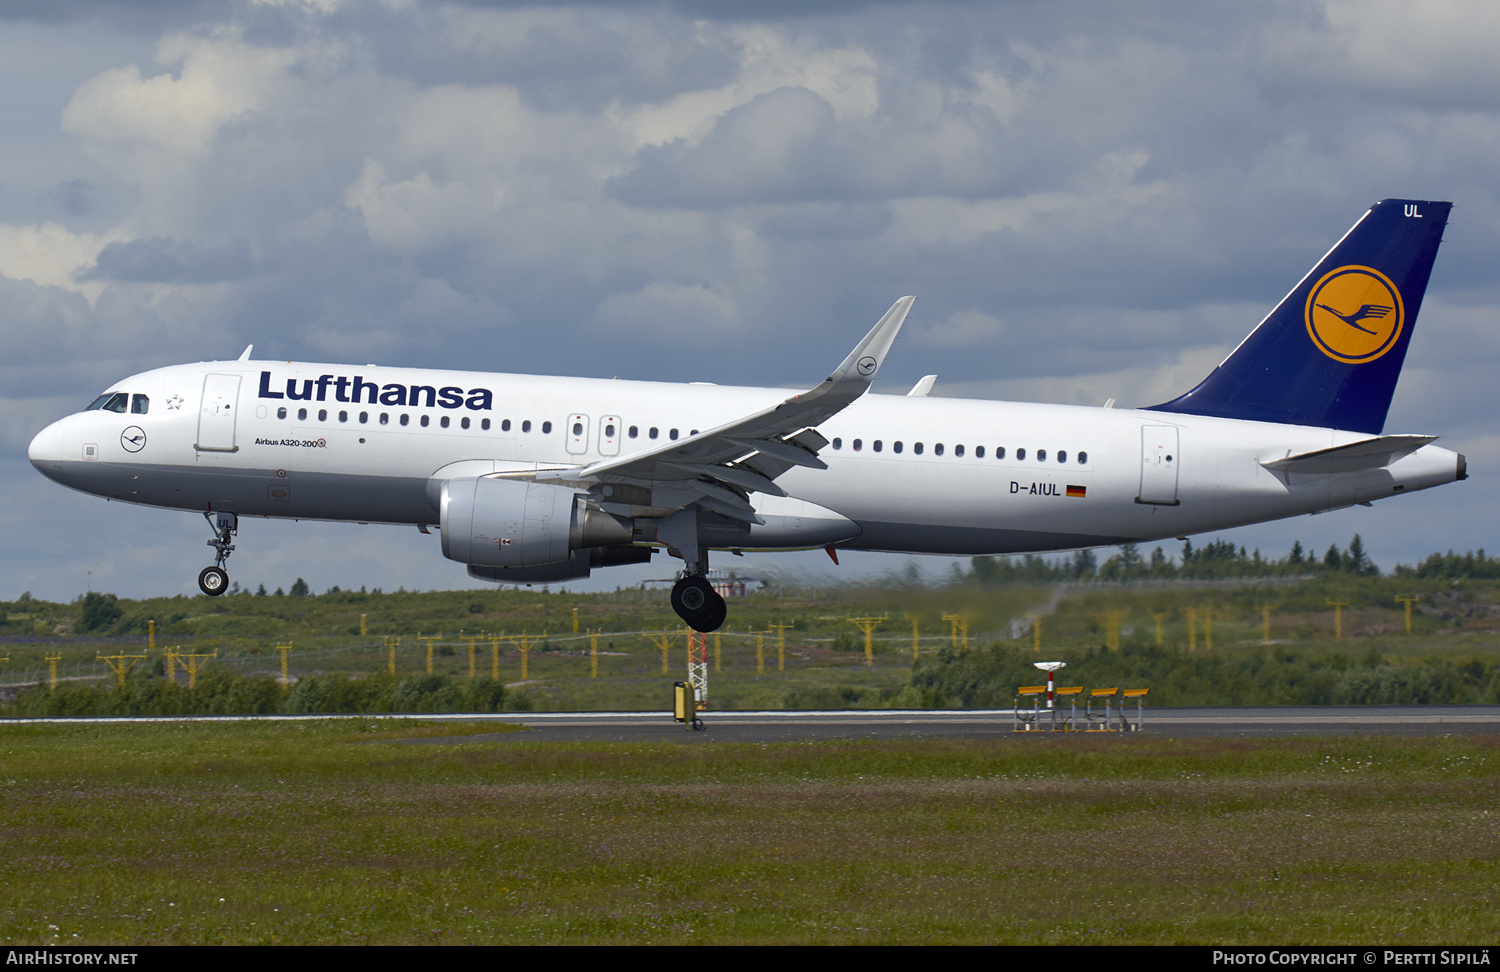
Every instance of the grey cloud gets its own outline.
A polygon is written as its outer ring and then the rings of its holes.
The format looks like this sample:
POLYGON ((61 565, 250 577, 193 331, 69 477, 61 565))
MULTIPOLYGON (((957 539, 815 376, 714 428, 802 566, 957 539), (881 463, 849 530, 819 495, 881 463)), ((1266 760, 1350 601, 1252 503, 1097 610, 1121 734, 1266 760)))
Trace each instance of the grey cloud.
POLYGON ((140 32, 152 32, 170 28, 174 24, 227 17, 241 3, 236 0, 8 0, 0 9, 0 21, 27 21, 47 24, 102 23, 112 28, 140 32))
POLYGON ((75 275, 79 281, 106 280, 159 283, 202 284, 245 279, 253 273, 255 261, 248 242, 243 239, 220 245, 200 245, 180 240, 156 238, 107 244, 100 253, 94 266, 75 275))
POLYGON ((679 141, 663 146, 646 148, 635 171, 611 183, 612 194, 627 204, 713 208, 740 203, 801 201, 820 198, 836 189, 832 177, 839 171, 830 142, 836 118, 831 104, 805 88, 782 88, 756 97, 725 114, 707 137, 694 147, 679 141))
POLYGON ((616 8, 559 7, 545 10, 529 4, 509 9, 503 4, 446 13, 424 8, 361 10, 357 18, 341 12, 329 21, 330 26, 349 20, 349 36, 360 37, 378 71, 426 86, 438 84, 513 84, 528 104, 542 110, 560 111, 597 110, 613 103, 631 104, 664 100, 682 92, 720 86, 732 82, 739 61, 736 46, 722 31, 701 30, 694 23, 668 16, 655 5, 623 13, 616 8))
POLYGON ((89 180, 76 179, 59 184, 48 194, 51 200, 69 214, 75 216, 90 216, 96 212, 100 204, 100 193, 97 186, 89 180))

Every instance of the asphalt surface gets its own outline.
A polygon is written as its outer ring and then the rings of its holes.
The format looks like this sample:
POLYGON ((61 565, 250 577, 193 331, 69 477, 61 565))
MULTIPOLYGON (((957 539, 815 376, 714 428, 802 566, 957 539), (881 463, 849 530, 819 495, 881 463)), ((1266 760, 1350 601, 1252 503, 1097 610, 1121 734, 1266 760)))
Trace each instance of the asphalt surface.
MULTIPOLYGON (((786 742, 840 739, 979 739, 996 737, 1037 738, 1046 731, 1017 732, 1014 714, 1009 709, 978 711, 813 711, 705 712, 701 716, 704 729, 696 732, 673 720, 670 713, 507 713, 494 718, 526 726, 527 732, 447 737, 423 742, 534 741, 587 741, 708 743, 718 741, 747 742, 786 742)), ((1281 707, 1145 708, 1140 713, 1140 733, 1160 737, 1262 737, 1300 735, 1427 735, 1500 733, 1500 705, 1455 706, 1281 707)), ((1124 714, 1132 726, 1137 722, 1136 710, 1127 706, 1124 714)), ((1042 714, 1043 731, 1051 723, 1048 715, 1042 714)), ((1078 724, 1084 725, 1080 706, 1078 724)))
MULTIPOLYGON (((931 739, 1038 738, 1051 732, 1052 718, 1043 712, 1038 727, 1020 732, 1012 709, 993 710, 751 711, 703 712, 698 732, 674 721, 670 712, 618 712, 372 715, 342 716, 311 715, 111 717, 3 719, 0 724, 39 723, 94 723, 336 719, 343 718, 472 722, 485 720, 524 726, 526 731, 411 740, 412 744, 548 741, 688 742, 790 742, 841 739, 931 739)), ((1139 732, 1141 737, 1247 737, 1300 736, 1500 734, 1500 705, 1459 706, 1229 707, 1123 709, 1128 726, 1120 728, 1117 711, 1110 727, 1121 737, 1139 732)), ((1067 707, 1058 710, 1057 731, 1065 736, 1067 707)), ((1080 706, 1075 725, 1079 731, 1086 726, 1080 706)))

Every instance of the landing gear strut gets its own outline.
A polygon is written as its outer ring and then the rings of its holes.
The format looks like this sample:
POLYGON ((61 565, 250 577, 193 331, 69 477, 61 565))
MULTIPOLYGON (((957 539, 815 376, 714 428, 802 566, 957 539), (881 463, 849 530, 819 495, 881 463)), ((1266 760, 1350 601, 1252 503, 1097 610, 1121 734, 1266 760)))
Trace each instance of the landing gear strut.
POLYGON ((215 539, 208 540, 206 544, 216 549, 215 565, 201 570, 198 579, 199 588, 207 595, 216 596, 223 594, 228 586, 228 576, 224 566, 230 553, 235 549, 231 539, 237 532, 237 515, 230 513, 220 513, 206 512, 204 515, 215 535, 215 539))
POLYGON ((694 630, 705 633, 717 630, 727 618, 727 605, 705 578, 708 568, 708 548, 699 543, 697 511, 691 507, 676 512, 664 519, 657 527, 657 538, 668 545, 669 554, 683 560, 685 567, 671 591, 671 603, 675 612, 694 630))
POLYGON ((727 606, 722 596, 717 593, 703 576, 695 574, 685 574, 675 584, 671 593, 671 603, 674 611, 693 629, 700 632, 711 632, 721 627, 727 616, 727 606))

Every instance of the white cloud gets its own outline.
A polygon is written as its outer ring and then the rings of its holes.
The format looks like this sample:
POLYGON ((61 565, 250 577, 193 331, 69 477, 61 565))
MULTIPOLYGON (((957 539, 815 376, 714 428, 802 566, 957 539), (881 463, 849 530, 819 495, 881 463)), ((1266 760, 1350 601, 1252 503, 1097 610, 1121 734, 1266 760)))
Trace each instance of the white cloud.
POLYGON ((737 306, 724 295, 707 286, 666 283, 653 283, 634 293, 611 296, 600 305, 596 317, 604 332, 617 335, 642 334, 685 341, 691 344, 711 344, 734 329, 738 320, 737 306))
POLYGON ((90 140, 116 145, 121 143, 165 157, 186 160, 201 158, 209 152, 211 140, 224 123, 263 104, 280 84, 283 73, 297 59, 292 51, 245 44, 227 31, 217 31, 209 38, 172 34, 161 43, 157 57, 163 65, 181 65, 177 77, 167 72, 144 78, 138 65, 105 70, 80 86, 62 115, 64 130, 90 140))
MULTIPOLYGON (((783 88, 802 88, 825 100, 839 119, 867 117, 875 112, 879 102, 878 65, 873 55, 853 47, 826 48, 799 37, 785 28, 758 24, 732 28, 727 32, 741 54, 734 82, 718 88, 681 93, 662 104, 639 107, 623 112, 619 121, 633 134, 637 147, 661 145, 678 140, 693 146, 708 134, 723 115, 761 95, 783 88)), ((717 29, 703 24, 702 30, 717 29)))
POLYGON ((16 280, 29 280, 35 283, 86 294, 92 300, 97 298, 103 284, 79 282, 75 275, 92 265, 105 245, 119 238, 119 233, 103 234, 71 231, 61 224, 49 221, 40 225, 17 226, 0 223, 0 275, 16 280))

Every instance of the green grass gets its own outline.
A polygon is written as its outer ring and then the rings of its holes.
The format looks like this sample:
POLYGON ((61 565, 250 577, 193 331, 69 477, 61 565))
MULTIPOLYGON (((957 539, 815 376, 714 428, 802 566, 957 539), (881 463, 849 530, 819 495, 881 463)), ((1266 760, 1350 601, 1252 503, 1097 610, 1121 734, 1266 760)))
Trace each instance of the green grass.
POLYGON ((1181 740, 1133 736, 808 744, 545 744, 512 734, 497 740, 415 745, 402 740, 496 732, 495 726, 349 720, 290 724, 4 726, 0 731, 0 826, 8 851, 0 861, 0 934, 9 944, 288 943, 915 943, 919 942, 1490 943, 1500 937, 1500 739, 1492 737, 1181 740))

